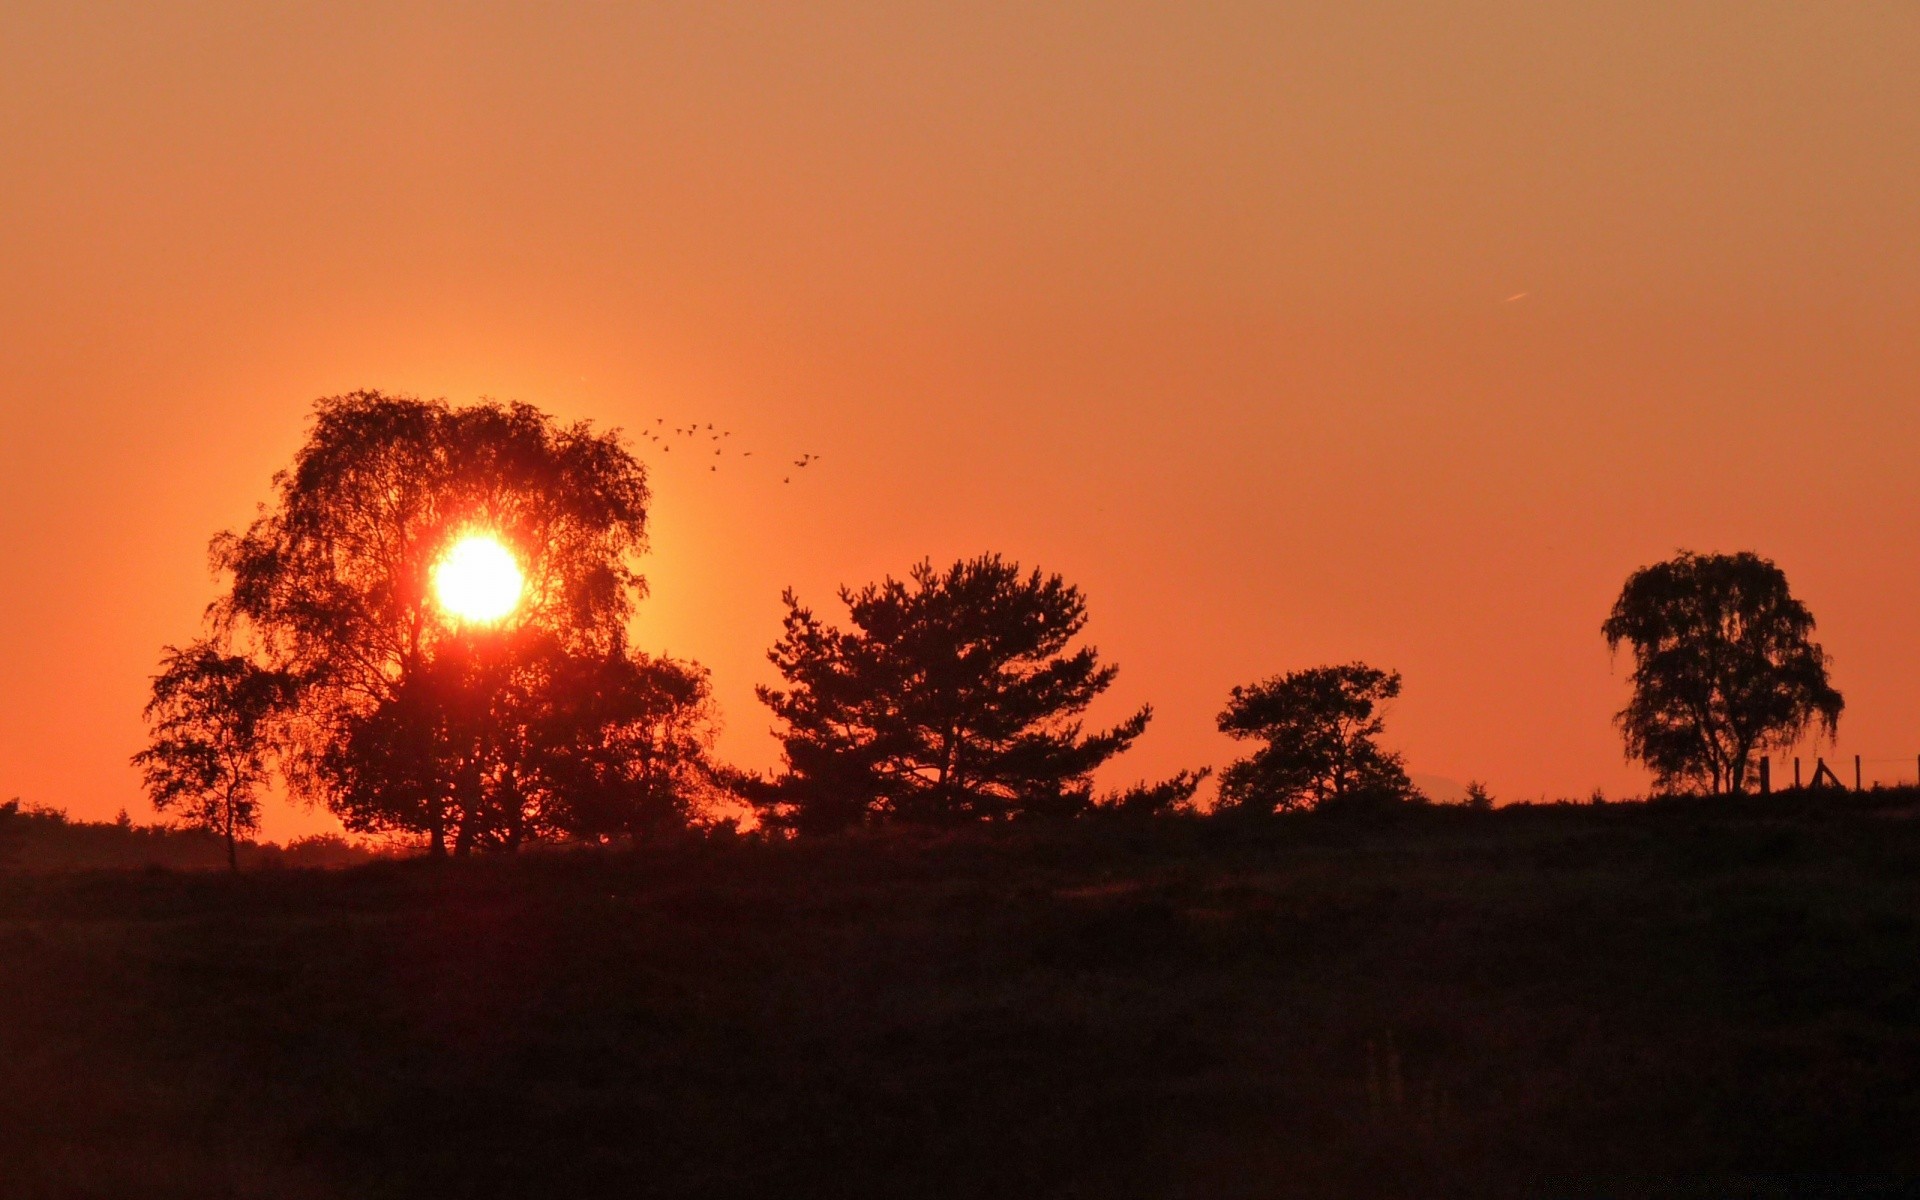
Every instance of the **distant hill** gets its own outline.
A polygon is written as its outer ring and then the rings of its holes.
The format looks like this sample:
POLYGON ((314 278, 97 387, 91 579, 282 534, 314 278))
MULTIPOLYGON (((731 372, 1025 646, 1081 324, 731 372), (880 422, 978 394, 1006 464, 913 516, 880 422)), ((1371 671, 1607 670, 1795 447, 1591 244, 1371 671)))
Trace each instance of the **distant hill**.
POLYGON ((1466 796, 1464 784, 1448 777, 1426 774, 1414 774, 1410 776, 1412 783, 1433 802, 1443 804, 1453 804, 1462 803, 1466 796))

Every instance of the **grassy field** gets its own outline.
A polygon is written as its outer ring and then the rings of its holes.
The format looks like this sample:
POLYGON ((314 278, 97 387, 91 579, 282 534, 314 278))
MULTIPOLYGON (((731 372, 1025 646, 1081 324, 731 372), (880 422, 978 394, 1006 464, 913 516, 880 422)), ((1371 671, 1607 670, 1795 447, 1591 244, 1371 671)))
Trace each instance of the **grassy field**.
POLYGON ((991 835, 697 844, 634 855, 545 855, 467 863, 386 862, 337 871, 15 873, 0 876, 0 1185, 8 1196, 270 1197, 981 1196, 1907 1195, 1920 1167, 1920 796, 1417 811, 1389 819, 1309 817, 1258 825, 1098 822, 991 835))

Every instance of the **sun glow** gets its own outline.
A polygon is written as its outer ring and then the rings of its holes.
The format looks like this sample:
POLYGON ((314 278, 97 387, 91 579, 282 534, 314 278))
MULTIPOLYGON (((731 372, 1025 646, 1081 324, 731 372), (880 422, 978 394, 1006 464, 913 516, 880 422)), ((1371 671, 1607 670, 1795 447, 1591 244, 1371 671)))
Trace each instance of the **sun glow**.
POLYGON ((451 546, 433 569, 432 580, 436 596, 442 608, 461 620, 476 623, 491 623, 506 617, 519 603, 524 587, 523 574, 512 553, 496 538, 483 534, 473 534, 462 538, 451 546))

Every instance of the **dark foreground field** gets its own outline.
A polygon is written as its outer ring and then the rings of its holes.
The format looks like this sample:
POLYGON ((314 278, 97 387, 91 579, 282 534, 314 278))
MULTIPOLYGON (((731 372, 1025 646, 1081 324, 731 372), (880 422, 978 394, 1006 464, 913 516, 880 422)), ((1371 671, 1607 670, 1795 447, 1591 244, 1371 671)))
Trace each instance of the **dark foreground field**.
POLYGON ((1096 823, 1014 837, 693 846, 649 854, 248 874, 132 872, 0 877, 0 1185, 9 1195, 184 1197, 994 1196, 1901 1195, 1920 1172, 1920 827, 1907 800, 1418 812, 1389 822, 1295 819, 1269 827, 1096 823))

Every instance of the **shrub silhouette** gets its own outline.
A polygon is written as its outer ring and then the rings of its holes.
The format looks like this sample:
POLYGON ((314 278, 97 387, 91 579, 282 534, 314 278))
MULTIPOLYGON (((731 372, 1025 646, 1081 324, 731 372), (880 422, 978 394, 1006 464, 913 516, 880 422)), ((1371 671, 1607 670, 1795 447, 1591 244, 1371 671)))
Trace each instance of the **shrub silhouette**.
POLYGON ((1160 816, 1189 811, 1192 800, 1200 785, 1213 774, 1211 767, 1197 770, 1183 770, 1164 780, 1139 782, 1131 786, 1106 793, 1096 798, 1094 808, 1098 812, 1109 812, 1129 816, 1160 816))

